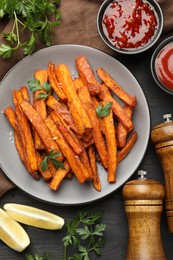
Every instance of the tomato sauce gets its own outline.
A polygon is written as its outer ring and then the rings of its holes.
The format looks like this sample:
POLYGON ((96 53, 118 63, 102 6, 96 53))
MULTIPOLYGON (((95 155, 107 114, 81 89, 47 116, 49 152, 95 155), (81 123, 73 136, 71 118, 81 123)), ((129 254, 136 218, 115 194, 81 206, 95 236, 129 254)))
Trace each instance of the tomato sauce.
POLYGON ((153 37, 158 27, 158 23, 157 16, 155 12, 153 7, 147 2, 140 0, 120 0, 118 1, 114 1, 108 5, 104 13, 102 21, 102 25, 104 33, 108 40, 115 46, 119 48, 138 48, 143 46, 147 44, 153 37))
POLYGON ((173 90, 173 42, 172 42, 168 44, 167 44, 158 54, 155 61, 155 71, 158 78, 163 85, 168 88, 172 90, 173 90))

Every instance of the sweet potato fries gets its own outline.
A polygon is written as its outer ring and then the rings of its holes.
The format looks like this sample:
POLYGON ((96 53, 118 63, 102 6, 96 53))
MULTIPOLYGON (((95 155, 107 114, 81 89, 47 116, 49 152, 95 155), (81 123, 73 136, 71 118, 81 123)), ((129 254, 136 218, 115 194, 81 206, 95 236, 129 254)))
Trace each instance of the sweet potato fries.
POLYGON ((102 189, 102 185, 97 167, 100 162, 107 172, 107 181, 110 183, 116 183, 116 172, 119 164, 128 154, 137 140, 137 133, 131 118, 137 102, 136 96, 131 96, 114 80, 113 76, 102 68, 96 70, 99 81, 96 79, 95 74, 89 62, 85 56, 75 57, 74 61, 79 77, 73 78, 67 64, 58 64, 48 63, 47 69, 39 69, 33 74, 32 87, 30 90, 34 93, 30 96, 27 86, 22 86, 17 90, 13 90, 12 95, 14 107, 10 106, 4 109, 4 113, 12 127, 14 131, 14 139, 17 151, 21 161, 33 178, 37 179, 42 178, 48 183, 49 188, 55 191, 58 190, 61 183, 64 179, 69 178, 76 177, 79 183, 90 182, 94 189, 100 192, 102 189), (116 101, 111 93, 117 96, 116 101), (120 104, 117 99, 121 100, 120 104))

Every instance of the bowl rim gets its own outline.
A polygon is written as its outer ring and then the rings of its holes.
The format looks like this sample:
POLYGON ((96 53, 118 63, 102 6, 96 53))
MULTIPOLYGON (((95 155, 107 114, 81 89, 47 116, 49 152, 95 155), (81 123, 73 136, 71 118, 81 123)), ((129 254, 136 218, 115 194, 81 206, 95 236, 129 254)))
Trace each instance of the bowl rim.
POLYGON ((173 36, 169 36, 169 37, 160 42, 159 44, 153 53, 151 58, 150 65, 151 71, 153 78, 159 87, 166 92, 172 95, 173 95, 173 90, 171 90, 168 88, 163 84, 162 84, 158 78, 156 73, 154 63, 155 65, 155 60, 159 52, 167 45, 172 42, 173 42, 173 36))
POLYGON ((164 23, 163 14, 162 10, 160 6, 156 0, 144 0, 144 2, 148 2, 153 7, 156 14, 157 14, 158 24, 158 28, 153 38, 149 43, 144 46, 140 48, 134 49, 123 49, 118 48, 112 44, 111 43, 107 38, 104 33, 102 28, 101 21, 105 10, 108 5, 115 0, 104 0, 99 9, 97 15, 97 29, 100 36, 104 43, 110 48, 115 51, 119 53, 126 54, 136 54, 141 53, 147 50, 153 46, 156 43, 160 36, 163 30, 163 27, 164 23))

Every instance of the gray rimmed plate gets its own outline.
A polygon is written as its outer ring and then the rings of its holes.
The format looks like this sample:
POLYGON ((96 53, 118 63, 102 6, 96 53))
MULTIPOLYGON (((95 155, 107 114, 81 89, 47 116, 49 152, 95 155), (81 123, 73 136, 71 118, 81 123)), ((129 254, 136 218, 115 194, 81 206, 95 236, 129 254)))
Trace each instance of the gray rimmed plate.
POLYGON ((127 181, 136 170, 144 157, 148 143, 150 132, 150 115, 148 105, 142 89, 137 81, 127 68, 118 61, 105 53, 90 47, 79 45, 62 45, 54 46, 40 50, 32 55, 25 58, 14 66, 1 81, 0 88, 0 109, 1 111, 9 105, 13 105, 12 98, 12 89, 18 89, 21 85, 26 85, 28 80, 32 79, 34 75, 34 71, 38 69, 46 69, 49 61, 50 61, 56 64, 63 63, 67 64, 73 76, 77 76, 74 60, 77 56, 83 55, 87 57, 91 66, 94 71, 101 66, 131 95, 136 95, 138 103, 133 114, 133 120, 135 129, 138 133, 138 139, 135 145, 127 157, 119 164, 117 171, 117 180, 115 184, 109 184, 107 181, 107 174, 100 164, 98 165, 99 173, 102 185, 102 192, 97 192, 90 183, 79 184, 75 178, 72 180, 64 180, 59 188, 56 192, 49 189, 48 184, 42 180, 36 181, 29 175, 20 161, 14 144, 12 141, 12 129, 3 113, 0 113, 0 145, 1 149, 0 154, 0 164, 2 169, 10 180, 23 191, 32 196, 45 202, 61 205, 74 205, 83 204, 95 201, 102 198, 116 190, 127 181))

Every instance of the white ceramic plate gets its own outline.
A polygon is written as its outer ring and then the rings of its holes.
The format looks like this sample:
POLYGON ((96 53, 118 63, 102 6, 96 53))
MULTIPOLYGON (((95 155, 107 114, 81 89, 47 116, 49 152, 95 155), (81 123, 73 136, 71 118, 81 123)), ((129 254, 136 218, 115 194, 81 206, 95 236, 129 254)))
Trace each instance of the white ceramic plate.
POLYGON ((56 64, 62 63, 66 63, 71 71, 72 75, 77 75, 75 67, 74 58, 81 55, 85 55, 88 59, 94 71, 101 66, 121 84, 127 92, 132 95, 136 95, 138 104, 134 111, 133 120, 135 129, 138 133, 138 139, 130 154, 121 163, 118 167, 117 174, 117 180, 115 184, 109 184, 107 181, 107 175, 104 169, 99 164, 99 170, 102 186, 102 191, 98 192, 88 183, 80 185, 74 177, 73 180, 64 180, 59 189, 55 192, 49 189, 47 184, 44 180, 35 181, 26 171, 23 165, 20 161, 14 144, 11 139, 12 129, 4 114, 0 112, 0 145, 1 149, 0 154, 0 161, 1 167, 9 179, 17 186, 28 194, 38 199, 51 203, 62 205, 74 205, 88 203, 102 198, 116 190, 128 180, 138 167, 142 160, 146 150, 148 143, 150 131, 150 116, 147 102, 144 94, 140 86, 134 77, 120 62, 106 54, 98 50, 89 47, 78 45, 59 45, 40 50, 32 55, 25 58, 20 62, 15 65, 3 79, 0 86, 0 111, 12 104, 12 90, 17 89, 21 86, 27 84, 28 80, 33 79, 34 71, 38 69, 46 69, 49 61, 51 61, 56 64))

